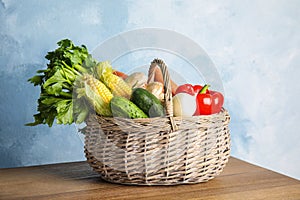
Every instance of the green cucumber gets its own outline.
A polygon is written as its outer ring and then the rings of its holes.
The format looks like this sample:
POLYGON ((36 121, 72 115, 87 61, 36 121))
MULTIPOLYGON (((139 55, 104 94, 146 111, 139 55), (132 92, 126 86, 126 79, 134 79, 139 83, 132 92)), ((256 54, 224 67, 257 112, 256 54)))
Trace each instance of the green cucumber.
POLYGON ((114 117, 119 117, 135 119, 136 118, 148 118, 148 116, 137 106, 134 103, 127 99, 123 97, 119 96, 114 96, 110 102, 110 106, 112 113, 114 117))
POLYGON ((145 113, 150 117, 161 117, 165 115, 163 106, 159 99, 150 92, 145 89, 141 88, 138 88, 134 89, 131 97, 131 101, 136 105, 145 113))

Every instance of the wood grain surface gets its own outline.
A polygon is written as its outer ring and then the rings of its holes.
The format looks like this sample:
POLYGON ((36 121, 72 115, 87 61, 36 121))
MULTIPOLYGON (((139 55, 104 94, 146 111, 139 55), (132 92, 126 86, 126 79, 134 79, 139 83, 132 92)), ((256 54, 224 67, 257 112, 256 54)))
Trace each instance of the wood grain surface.
POLYGON ((205 183, 189 185, 167 186, 133 186, 114 184, 103 181, 99 177, 89 166, 86 162, 80 162, 57 164, 29 167, 5 169, 0 169, 0 199, 189 199, 209 199, 216 199, 220 200, 225 199, 251 199, 255 200, 258 199, 287 199, 300 200, 300 181, 274 172, 248 163, 235 158, 231 157, 223 172, 216 178, 205 183))

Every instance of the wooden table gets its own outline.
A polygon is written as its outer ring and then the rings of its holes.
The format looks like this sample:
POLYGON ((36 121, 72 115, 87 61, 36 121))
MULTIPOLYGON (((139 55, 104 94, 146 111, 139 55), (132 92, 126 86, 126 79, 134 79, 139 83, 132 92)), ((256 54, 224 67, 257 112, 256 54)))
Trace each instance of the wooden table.
POLYGON ((241 200, 248 199, 296 199, 300 200, 300 181, 245 162, 232 157, 223 172, 217 177, 205 183, 190 185, 166 186, 129 186, 109 183, 104 181, 99 178, 98 174, 94 173, 86 162, 78 162, 28 167, 5 169, 0 169, 0 199, 65 199, 219 199, 237 199, 241 200))

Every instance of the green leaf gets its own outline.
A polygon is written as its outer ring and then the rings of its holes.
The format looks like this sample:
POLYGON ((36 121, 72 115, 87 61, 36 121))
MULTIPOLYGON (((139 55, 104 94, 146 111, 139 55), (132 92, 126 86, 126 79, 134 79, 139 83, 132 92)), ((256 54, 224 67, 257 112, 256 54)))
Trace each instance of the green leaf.
POLYGON ((83 67, 86 68, 94 68, 96 66, 97 62, 96 60, 92 58, 92 55, 88 54, 86 58, 82 64, 83 67))
POLYGON ((52 94, 56 96, 59 96, 62 91, 62 84, 58 82, 58 83, 53 84, 50 86, 49 86, 45 89, 48 94, 52 94))
POLYGON ((75 123, 78 124, 82 123, 87 117, 89 113, 89 106, 87 104, 86 100, 83 98, 79 99, 74 99, 73 102, 73 106, 74 110, 73 111, 75 123))
POLYGON ((40 112, 39 114, 35 114, 34 117, 35 121, 34 122, 25 124, 27 126, 35 126, 39 124, 43 124, 44 122, 43 118, 42 117, 40 112))
POLYGON ((51 105, 56 104, 60 101, 62 100, 59 98, 51 97, 49 97, 44 99, 40 102, 46 105, 51 105))
POLYGON ((54 83, 60 82, 61 83, 66 81, 64 77, 62 75, 60 71, 56 71, 55 74, 44 83, 43 86, 44 89, 50 85, 54 83))
POLYGON ((57 103, 57 114, 58 112, 57 119, 57 123, 60 124, 72 124, 74 122, 73 115, 73 104, 72 100, 65 100, 57 103))
POLYGON ((70 54, 70 59, 72 63, 77 64, 81 64, 82 63, 82 59, 80 54, 78 50, 76 51, 75 49, 73 54, 70 54))
POLYGON ((33 78, 28 79, 29 82, 33 84, 35 85, 33 86, 42 85, 43 83, 43 77, 45 76, 39 75, 35 76, 31 77, 33 78))
POLYGON ((56 43, 61 47, 68 48, 69 48, 75 45, 73 43, 71 40, 67 39, 64 39, 56 43))

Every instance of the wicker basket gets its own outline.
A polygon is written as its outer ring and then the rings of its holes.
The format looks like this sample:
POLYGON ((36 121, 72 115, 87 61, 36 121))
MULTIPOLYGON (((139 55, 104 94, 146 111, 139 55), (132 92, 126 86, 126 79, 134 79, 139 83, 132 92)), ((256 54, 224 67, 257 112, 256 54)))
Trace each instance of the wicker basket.
POLYGON ((87 161, 94 170, 100 174, 101 178, 110 182, 125 184, 150 185, 165 185, 188 184, 198 183, 207 181, 218 175, 224 168, 228 160, 230 152, 230 136, 228 126, 230 119, 228 112, 224 109, 219 113, 211 115, 187 117, 173 117, 173 111, 172 98, 169 81, 169 75, 166 66, 162 60, 156 59, 150 65, 158 65, 161 69, 163 73, 165 89, 165 97, 166 117, 161 117, 141 119, 110 118, 91 115, 87 121, 87 125, 84 130, 85 134, 85 152, 87 161))

